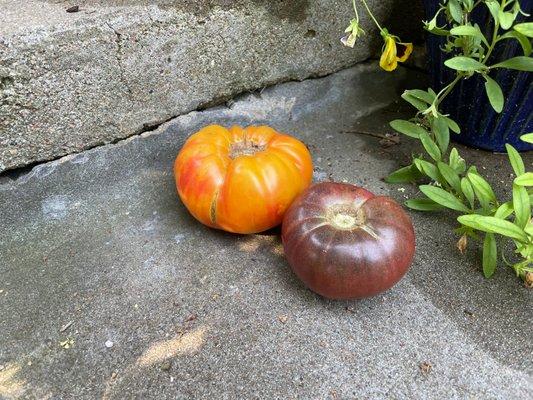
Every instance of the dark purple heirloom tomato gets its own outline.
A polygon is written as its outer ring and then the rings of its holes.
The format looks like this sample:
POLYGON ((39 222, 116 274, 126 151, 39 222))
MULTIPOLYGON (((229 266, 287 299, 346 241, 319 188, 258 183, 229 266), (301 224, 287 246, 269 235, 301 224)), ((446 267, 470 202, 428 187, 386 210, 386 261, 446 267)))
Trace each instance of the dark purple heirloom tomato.
POLYGON ((390 288, 401 279, 408 269, 413 259, 415 248, 414 230, 410 219, 399 204, 390 198, 383 196, 377 196, 366 190, 351 184, 328 182, 324 182, 312 186, 297 197, 284 215, 282 230, 282 238, 285 254, 291 267, 298 277, 312 290, 325 297, 335 299, 346 299, 366 297, 378 294, 390 288))

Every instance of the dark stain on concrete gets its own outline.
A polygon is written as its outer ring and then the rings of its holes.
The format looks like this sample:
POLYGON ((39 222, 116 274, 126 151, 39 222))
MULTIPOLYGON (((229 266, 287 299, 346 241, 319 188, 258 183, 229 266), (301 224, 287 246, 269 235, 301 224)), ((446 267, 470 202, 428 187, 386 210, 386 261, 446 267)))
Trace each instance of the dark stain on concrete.
POLYGON ((10 76, 1 76, 0 74, 0 91, 6 89, 14 84, 14 78, 10 76))
MULTIPOLYGON (((83 13, 83 8, 122 6, 136 6, 157 5, 163 9, 174 9, 192 13, 199 16, 205 16, 209 15, 214 7, 219 7, 225 10, 250 10, 259 7, 263 8, 274 17, 278 19, 288 20, 297 22, 305 19, 307 14, 310 0, 200 0, 184 0, 180 1, 172 0, 158 0, 154 1, 138 0, 80 0, 75 3, 83 13)), ((47 2, 64 6, 66 10, 72 6, 73 1, 55 0, 49 0, 47 2)))
POLYGON ((303 21, 306 17, 307 10, 309 7, 309 0, 253 0, 256 4, 264 6, 270 13, 278 18, 283 19, 287 19, 295 21, 303 21))

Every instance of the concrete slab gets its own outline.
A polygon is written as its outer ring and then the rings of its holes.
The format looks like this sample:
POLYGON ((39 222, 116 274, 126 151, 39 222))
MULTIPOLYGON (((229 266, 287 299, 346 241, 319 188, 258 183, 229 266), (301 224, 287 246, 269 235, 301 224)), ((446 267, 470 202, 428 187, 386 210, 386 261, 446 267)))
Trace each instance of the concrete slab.
MULTIPOLYGON (((137 134, 169 119, 215 102, 221 102, 239 93, 264 87, 278 82, 328 74, 368 58, 382 47, 378 36, 367 16, 362 20, 369 34, 361 39, 356 49, 344 48, 339 40, 353 13, 350 2, 325 0, 274 1, 268 0, 169 0, 147 1, 143 0, 85 1, 0 0, 0 172, 44 160, 48 160, 137 134), (74 3, 80 7, 78 12, 66 12, 74 3)), ((421 36, 405 18, 405 7, 396 7, 397 0, 376 1, 371 0, 377 16, 396 28, 395 32, 408 31, 410 40, 421 36)), ((420 7, 410 7, 408 12, 414 20, 420 20, 420 7)))
MULTIPOLYGON (((481 276, 476 248, 471 245, 464 257, 455 250, 454 223, 450 215, 412 213, 417 235, 417 253, 411 271, 395 288, 375 298, 348 302, 327 301, 305 289, 288 268, 276 232, 241 237, 207 229, 193 220, 177 199, 171 170, 173 160, 186 137, 203 125, 216 122, 227 125, 267 122, 304 140, 313 151, 317 179, 345 180, 403 201, 415 188, 386 185, 379 179, 400 165, 414 148, 406 139, 401 145, 383 148, 376 137, 348 132, 384 133, 386 121, 404 112, 397 93, 407 80, 420 83, 421 77, 404 69, 388 75, 373 65, 362 65, 321 79, 283 84, 236 100, 231 107, 219 107, 178 117, 151 133, 40 165, 22 176, 3 176, 0 183, 0 398, 91 399, 95 398, 222 399, 397 399, 531 398, 533 365, 531 346, 532 294, 503 265, 490 281, 481 276)), ((460 148, 470 161, 480 164, 502 194, 508 194, 508 167, 504 156, 460 148)), ((524 155, 531 166, 532 155, 524 155)))

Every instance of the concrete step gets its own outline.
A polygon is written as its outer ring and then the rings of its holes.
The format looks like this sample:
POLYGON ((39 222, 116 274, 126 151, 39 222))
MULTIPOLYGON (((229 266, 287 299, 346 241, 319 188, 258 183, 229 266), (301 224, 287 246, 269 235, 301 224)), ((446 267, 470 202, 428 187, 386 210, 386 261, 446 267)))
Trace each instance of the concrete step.
MULTIPOLYGON (((222 1, 39 1, 0 0, 0 171, 58 157, 136 134, 148 128, 207 104, 221 101, 238 93, 255 90, 277 82, 327 74, 366 59, 382 47, 369 20, 364 16, 369 35, 362 38, 355 50, 340 46, 339 39, 353 12, 348 1, 305 0, 285 2, 252 0, 222 1), (65 10, 74 4, 79 5, 79 12, 70 13, 65 10)), ((412 31, 406 20, 390 16, 393 0, 373 1, 378 18, 391 19, 401 28, 412 31)))
MULTIPOLYGON (((146 134, 40 165, 13 181, 5 175, 0 181, 0 398, 109 399, 140 398, 175 399, 291 399, 400 399, 529 398, 532 384, 533 355, 530 351, 532 296, 508 267, 501 266, 491 280, 483 279, 475 243, 470 245, 464 257, 455 249, 454 215, 411 213, 417 235, 417 252, 410 273, 390 291, 366 300, 346 302, 327 301, 306 289, 291 272, 284 258, 280 240, 275 233, 241 236, 210 230, 194 220, 177 198, 172 173, 173 160, 187 136, 204 125, 214 123, 226 125, 268 123, 303 140, 313 152, 316 180, 331 179, 359 184, 378 194, 389 195, 400 201, 416 194, 416 187, 388 185, 380 180, 418 150, 408 138, 391 147, 383 147, 374 135, 388 133, 387 121, 405 115, 397 94, 404 88, 424 81, 423 77, 403 69, 393 75, 380 71, 374 63, 349 69, 321 79, 282 84, 235 100, 231 107, 218 107, 181 116, 146 134)), ((459 148, 468 160, 484 167, 483 172, 508 196, 510 168, 505 156, 459 148)), ((533 155, 525 154, 529 166, 533 155)))

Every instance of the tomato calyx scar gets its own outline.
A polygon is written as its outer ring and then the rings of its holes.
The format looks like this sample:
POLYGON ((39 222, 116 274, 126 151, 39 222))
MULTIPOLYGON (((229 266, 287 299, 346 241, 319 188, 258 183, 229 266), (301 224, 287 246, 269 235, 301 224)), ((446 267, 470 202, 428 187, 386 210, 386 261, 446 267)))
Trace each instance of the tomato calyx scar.
POLYGON ((347 214, 342 213, 338 213, 333 216, 332 221, 333 225, 334 225, 342 229, 348 229, 353 228, 356 224, 356 219, 354 216, 347 214))
POLYGON ((379 238, 377 233, 367 222, 364 211, 359 207, 355 207, 350 204, 337 204, 328 209, 326 218, 332 226, 340 230, 350 230, 361 229, 375 239, 379 238))
POLYGON ((357 228, 361 226, 365 223, 366 219, 364 213, 362 209, 351 204, 335 204, 330 207, 327 211, 326 217, 330 224, 341 230, 351 230, 357 228))

